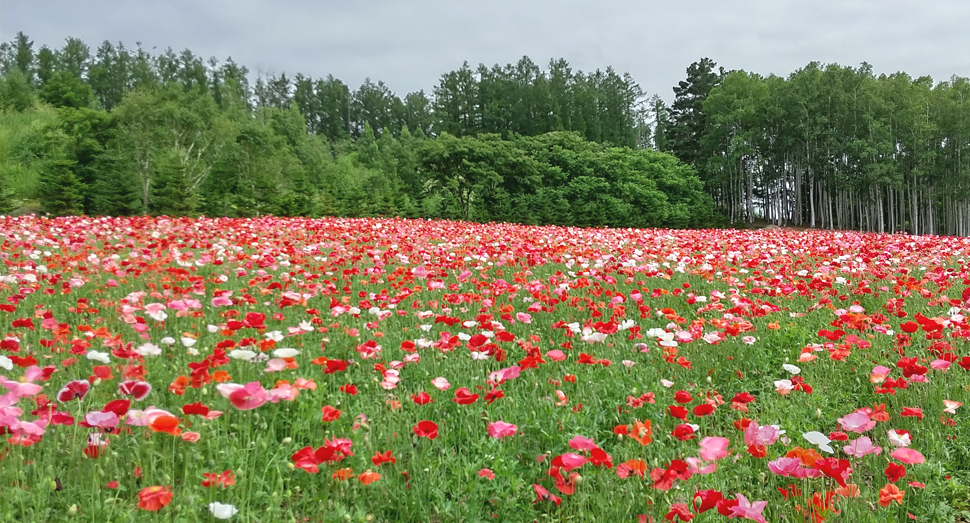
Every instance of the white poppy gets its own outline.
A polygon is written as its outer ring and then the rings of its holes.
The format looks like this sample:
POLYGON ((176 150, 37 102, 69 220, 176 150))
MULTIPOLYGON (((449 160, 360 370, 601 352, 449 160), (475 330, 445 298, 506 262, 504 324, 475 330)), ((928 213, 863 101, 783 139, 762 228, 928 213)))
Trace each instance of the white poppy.
POLYGON ((232 504, 225 504, 218 502, 213 502, 208 505, 210 511, 216 519, 228 519, 239 512, 232 504))

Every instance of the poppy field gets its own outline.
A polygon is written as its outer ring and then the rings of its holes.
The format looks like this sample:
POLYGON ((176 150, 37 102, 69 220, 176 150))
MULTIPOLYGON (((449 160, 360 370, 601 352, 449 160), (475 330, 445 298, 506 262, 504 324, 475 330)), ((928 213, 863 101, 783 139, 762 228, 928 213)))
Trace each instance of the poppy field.
POLYGON ((27 218, 0 217, 0 521, 520 522, 839 521, 970 521, 970 435, 964 403, 970 389, 970 239, 777 229, 765 231, 586 229, 410 220, 340 219, 27 218))

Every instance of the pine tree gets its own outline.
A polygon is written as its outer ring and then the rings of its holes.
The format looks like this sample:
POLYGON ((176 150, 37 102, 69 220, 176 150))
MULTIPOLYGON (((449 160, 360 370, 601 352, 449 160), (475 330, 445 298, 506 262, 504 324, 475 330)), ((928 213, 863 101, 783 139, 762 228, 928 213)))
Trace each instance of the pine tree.
POLYGON ((704 179, 703 171, 706 163, 706 156, 702 144, 704 137, 709 130, 709 122, 703 108, 705 101, 713 88, 719 85, 725 74, 723 67, 715 72, 716 63, 708 58, 704 58, 692 64, 687 70, 687 78, 674 87, 675 99, 670 108, 669 118, 671 123, 667 131, 668 149, 681 160, 698 170, 704 179))
POLYGON ((40 175, 39 198, 44 211, 54 216, 63 216, 79 214, 83 211, 83 196, 84 188, 73 172, 76 162, 69 160, 61 159, 50 161, 40 175))
POLYGON ((115 153, 105 153, 99 157, 94 167, 98 174, 96 180, 91 189, 92 208, 95 213, 110 216, 129 216, 139 214, 143 212, 141 195, 139 189, 139 180, 133 170, 127 169, 123 158, 115 153))
POLYGON ((2 174, 0 174, 0 215, 10 215, 18 207, 15 197, 16 195, 14 191, 9 188, 2 174))
POLYGON ((152 178, 152 186, 150 192, 149 210, 153 215, 184 216, 193 212, 196 207, 196 200, 191 190, 183 168, 173 153, 159 160, 152 178))

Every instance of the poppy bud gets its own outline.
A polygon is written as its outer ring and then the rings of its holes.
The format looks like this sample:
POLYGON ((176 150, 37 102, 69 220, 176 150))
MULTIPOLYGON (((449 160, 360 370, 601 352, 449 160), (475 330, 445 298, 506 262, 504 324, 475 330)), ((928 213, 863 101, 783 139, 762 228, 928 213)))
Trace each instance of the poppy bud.
POLYGON ((76 504, 72 504, 68 509, 66 514, 70 517, 76 516, 78 513, 78 508, 76 504))
POLYGON ((286 445, 291 443, 292 442, 292 438, 290 437, 286 437, 282 440, 282 444, 286 445))
POLYGON ((100 377, 98 378, 97 378, 92 382, 90 383, 94 386, 98 386, 101 384, 102 380, 100 377))
POLYGON ((815 416, 817 419, 820 418, 822 413, 820 408, 817 408, 816 411, 816 416, 815 416))

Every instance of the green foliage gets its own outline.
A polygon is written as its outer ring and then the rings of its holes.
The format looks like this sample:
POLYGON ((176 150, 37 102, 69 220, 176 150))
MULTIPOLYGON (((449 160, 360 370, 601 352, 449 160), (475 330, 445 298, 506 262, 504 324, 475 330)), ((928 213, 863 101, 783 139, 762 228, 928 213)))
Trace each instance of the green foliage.
POLYGON ((354 91, 333 76, 317 80, 304 76, 268 75, 249 86, 246 68, 231 62, 205 61, 190 52, 167 49, 158 55, 104 41, 93 54, 84 42, 70 37, 61 49, 42 47, 36 54, 29 39, 22 35, 3 46, 0 162, 7 185, 29 213, 31 199, 43 197, 44 205, 62 212, 79 200, 76 211, 91 214, 129 214, 237 216, 282 215, 394 216, 593 226, 688 226, 708 223, 709 207, 690 168, 665 155, 640 154, 630 147, 650 145, 652 134, 638 105, 643 94, 632 78, 609 69, 586 73, 572 70, 564 60, 551 61, 545 71, 526 56, 515 64, 461 68, 445 75, 430 97, 420 90, 399 99, 383 82, 367 80, 354 91), (70 202, 57 203, 51 187, 71 187, 70 202))
POLYGON ((19 69, 15 69, 0 79, 0 109, 4 110, 25 111, 33 107, 35 103, 35 98, 28 78, 19 69))
POLYGON ((185 166, 176 151, 170 149, 168 154, 157 159, 153 166, 152 184, 150 188, 151 193, 148 209, 153 215, 182 216, 187 215, 193 212, 196 206, 196 195, 192 189, 185 166))
POLYGON ((16 196, 13 190, 9 189, 5 175, 0 171, 0 215, 10 215, 17 207, 16 196))
POLYGON ((44 85, 40 92, 40 97, 43 101, 56 107, 77 108, 89 107, 92 103, 94 95, 93 89, 79 77, 69 71, 60 71, 55 73, 44 85))
POLYGON ((140 214, 144 212, 137 176, 128 159, 114 151, 110 150, 99 156, 92 167, 92 171, 97 173, 94 182, 89 191, 90 205, 90 214, 113 216, 128 216, 140 214))
POLYGON ((703 147, 706 135, 710 127, 704 104, 712 89, 719 85, 725 73, 723 69, 715 71, 716 63, 708 58, 704 58, 691 64, 687 70, 687 78, 674 87, 675 99, 670 108, 670 124, 666 131, 666 139, 669 150, 679 158, 703 173, 705 161, 711 154, 703 147))
POLYGON ((66 159, 50 160, 47 166, 41 173, 40 179, 39 198, 44 211, 54 216, 64 216, 81 214, 83 210, 83 186, 73 172, 76 162, 66 159))

